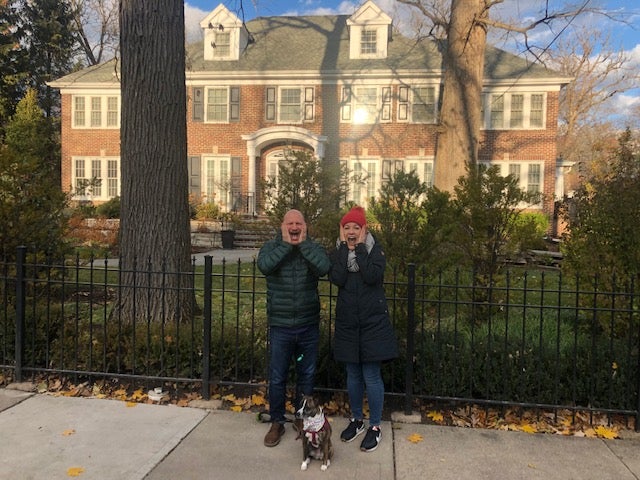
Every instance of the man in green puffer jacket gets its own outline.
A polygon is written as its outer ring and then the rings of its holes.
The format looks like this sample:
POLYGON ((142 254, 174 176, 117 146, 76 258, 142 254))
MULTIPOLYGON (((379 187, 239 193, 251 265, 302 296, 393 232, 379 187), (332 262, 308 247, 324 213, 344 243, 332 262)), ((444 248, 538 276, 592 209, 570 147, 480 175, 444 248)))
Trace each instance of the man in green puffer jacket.
POLYGON ((301 211, 291 210, 285 214, 280 231, 275 238, 265 243, 258 254, 257 266, 267 279, 267 313, 269 325, 270 358, 269 379, 269 397, 271 426, 264 440, 265 446, 272 447, 278 444, 284 432, 287 376, 292 359, 295 359, 297 383, 296 388, 296 410, 302 395, 313 394, 315 370, 318 353, 320 304, 318 290, 318 279, 329 272, 330 262, 324 247, 307 237, 307 226, 301 211))

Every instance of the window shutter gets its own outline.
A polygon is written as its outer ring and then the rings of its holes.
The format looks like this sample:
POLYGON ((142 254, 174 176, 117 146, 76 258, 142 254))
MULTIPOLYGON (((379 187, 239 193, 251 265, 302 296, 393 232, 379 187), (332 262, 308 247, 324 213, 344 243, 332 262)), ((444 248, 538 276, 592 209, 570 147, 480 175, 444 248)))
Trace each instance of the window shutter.
POLYGON ((398 121, 408 121, 408 116, 409 88, 405 86, 401 86, 399 89, 398 106, 398 121))
POLYGON ((381 121, 391 121, 391 87, 382 87, 382 104, 381 121))
POLYGON ((268 121, 275 121, 276 117, 276 87, 267 87, 265 91, 265 119, 268 121))
POLYGON ((344 121, 351 121, 351 110, 352 92, 351 87, 345 86, 342 90, 342 94, 341 119, 344 121))
POLYGON ((204 122, 204 91, 203 87, 193 87, 192 92, 192 97, 193 109, 192 118, 194 122, 204 122))
POLYGON ((201 190, 200 186, 201 182, 201 165, 199 156, 189 156, 188 159, 189 190, 189 194, 198 197, 201 195, 201 190))
POLYGON ((240 119, 240 87, 230 87, 230 114, 229 118, 231 122, 238 122, 240 119))
POLYGON ((314 87, 305 87, 304 92, 305 90, 304 97, 304 121, 310 121, 314 120, 314 87))

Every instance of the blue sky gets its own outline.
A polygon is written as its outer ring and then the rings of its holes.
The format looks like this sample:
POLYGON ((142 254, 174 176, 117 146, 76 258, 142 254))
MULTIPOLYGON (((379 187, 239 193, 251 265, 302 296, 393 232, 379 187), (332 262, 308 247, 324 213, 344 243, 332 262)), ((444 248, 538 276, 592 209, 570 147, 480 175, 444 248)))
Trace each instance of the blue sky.
MULTIPOLYGON (((188 38, 194 40, 200 38, 199 22, 222 2, 232 11, 238 13, 242 5, 246 21, 259 16, 292 15, 352 14, 363 1, 339 0, 242 0, 185 0, 185 15, 188 38)), ((605 16, 585 14, 572 23, 571 27, 583 26, 600 31, 609 38, 611 48, 623 49, 628 60, 628 68, 635 72, 640 71, 640 2, 636 0, 553 0, 549 3, 557 7, 563 4, 581 5, 586 3, 588 8, 601 8, 612 14, 619 21, 613 21, 605 16)), ((507 0, 497 6, 500 10, 492 10, 493 14, 498 14, 502 19, 516 18, 520 19, 537 18, 546 5, 545 0, 507 0)), ((612 110, 619 112, 624 112, 630 115, 631 109, 640 109, 640 82, 638 88, 615 96, 612 101, 612 110)), ((381 8, 393 18, 396 25, 402 23, 402 19, 407 17, 407 7, 398 3, 394 0, 374 0, 381 8)), ((539 29, 530 37, 541 45, 546 45, 557 33, 559 26, 554 29, 539 29)), ((518 46, 498 45, 509 50, 517 51, 518 46)))

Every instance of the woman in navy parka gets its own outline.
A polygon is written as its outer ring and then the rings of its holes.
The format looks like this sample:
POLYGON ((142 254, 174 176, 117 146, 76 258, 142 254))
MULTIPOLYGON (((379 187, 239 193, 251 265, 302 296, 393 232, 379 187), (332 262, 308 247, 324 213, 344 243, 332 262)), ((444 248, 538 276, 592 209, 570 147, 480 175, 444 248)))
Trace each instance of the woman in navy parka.
POLYGON ((384 386, 381 374, 381 363, 399 356, 397 342, 390 320, 383 284, 386 261, 383 250, 371 233, 367 231, 365 212, 361 207, 353 207, 340 221, 340 237, 335 251, 330 255, 331 263, 329 278, 338 288, 334 345, 334 356, 337 361, 345 363, 347 372, 347 386, 352 414, 351 421, 340 437, 344 441, 349 442, 365 431, 362 405, 366 390, 370 410, 369 427, 360 447, 364 451, 375 451, 381 439, 380 425, 382 418, 384 386))

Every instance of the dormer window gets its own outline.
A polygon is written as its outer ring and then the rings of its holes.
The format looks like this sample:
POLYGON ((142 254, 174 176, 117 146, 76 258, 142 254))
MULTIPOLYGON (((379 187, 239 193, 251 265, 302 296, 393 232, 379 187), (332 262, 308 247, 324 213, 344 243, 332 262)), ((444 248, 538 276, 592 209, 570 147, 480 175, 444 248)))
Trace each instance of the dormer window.
POLYGON ((367 0, 351 17, 347 18, 347 24, 349 28, 350 50, 350 59, 382 59, 387 57, 387 52, 389 37, 389 33, 391 29, 391 18, 387 15, 376 5, 371 0, 367 0))
POLYGON ((230 58, 231 44, 231 36, 229 32, 215 32, 214 39, 213 49, 213 54, 214 58, 225 59, 230 58))
POLYGON ((249 42, 248 32, 236 15, 231 12, 221 3, 217 8, 204 18, 200 23, 204 36, 204 60, 210 60, 223 61, 238 60, 242 51, 246 48, 249 42))
POLYGON ((361 44, 360 53, 366 56, 375 54, 377 50, 377 30, 370 28, 363 28, 361 32, 361 44))

